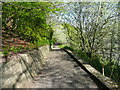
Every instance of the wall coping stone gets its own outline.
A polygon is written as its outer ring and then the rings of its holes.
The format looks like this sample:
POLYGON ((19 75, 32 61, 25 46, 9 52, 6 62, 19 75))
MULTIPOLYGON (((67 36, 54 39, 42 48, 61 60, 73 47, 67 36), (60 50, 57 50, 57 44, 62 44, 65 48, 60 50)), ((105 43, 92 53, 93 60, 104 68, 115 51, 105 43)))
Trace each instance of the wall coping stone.
POLYGON ((103 75, 98 71, 90 65, 84 60, 80 59, 76 54, 69 50, 65 49, 63 50, 65 50, 70 54, 73 56, 75 57, 73 58, 76 58, 82 65, 82 67, 83 65, 85 69, 94 76, 98 79, 101 81, 99 82, 101 82, 111 90, 116 89, 114 90, 118 89, 118 85, 110 78, 103 75))

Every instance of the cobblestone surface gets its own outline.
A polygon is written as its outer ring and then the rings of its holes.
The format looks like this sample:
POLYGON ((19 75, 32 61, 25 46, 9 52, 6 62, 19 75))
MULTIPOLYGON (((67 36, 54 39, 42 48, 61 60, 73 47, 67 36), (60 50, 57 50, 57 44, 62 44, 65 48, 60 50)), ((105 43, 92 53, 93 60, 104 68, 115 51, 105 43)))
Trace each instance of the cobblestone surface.
POLYGON ((46 61, 45 67, 41 74, 39 74, 39 76, 34 79, 36 79, 33 83, 32 88, 97 88, 97 86, 85 71, 75 63, 73 59, 65 52, 57 49, 58 50, 53 49, 55 50, 50 52, 46 61))

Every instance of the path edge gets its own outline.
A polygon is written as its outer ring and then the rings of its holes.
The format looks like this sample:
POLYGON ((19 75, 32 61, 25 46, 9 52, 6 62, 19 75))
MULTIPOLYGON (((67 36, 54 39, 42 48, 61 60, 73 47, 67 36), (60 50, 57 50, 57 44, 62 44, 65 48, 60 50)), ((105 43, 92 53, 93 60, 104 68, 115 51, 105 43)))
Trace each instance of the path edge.
POLYGON ((63 48, 60 48, 64 51, 74 59, 77 64, 81 66, 81 68, 85 70, 92 78, 96 79, 96 81, 100 84, 102 85, 98 88, 104 88, 106 90, 106 89, 109 90, 119 90, 118 85, 111 79, 110 78, 103 75, 98 71, 86 62, 85 61, 81 59, 77 56, 71 51, 63 48))

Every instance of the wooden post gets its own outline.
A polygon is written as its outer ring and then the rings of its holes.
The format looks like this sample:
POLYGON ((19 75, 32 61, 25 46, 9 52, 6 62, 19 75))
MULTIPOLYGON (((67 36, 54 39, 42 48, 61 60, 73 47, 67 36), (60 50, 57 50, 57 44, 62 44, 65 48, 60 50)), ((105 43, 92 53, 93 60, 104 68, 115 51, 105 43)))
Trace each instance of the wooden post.
POLYGON ((102 64, 102 73, 104 76, 104 64, 102 64))

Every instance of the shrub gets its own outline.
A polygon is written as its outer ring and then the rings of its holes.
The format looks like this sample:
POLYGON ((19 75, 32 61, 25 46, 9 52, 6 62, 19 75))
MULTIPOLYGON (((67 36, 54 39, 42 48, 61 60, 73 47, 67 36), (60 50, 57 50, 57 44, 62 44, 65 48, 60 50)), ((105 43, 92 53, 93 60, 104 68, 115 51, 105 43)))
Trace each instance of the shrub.
POLYGON ((74 51, 74 49, 72 47, 66 46, 63 48, 70 50, 70 51, 74 51))

